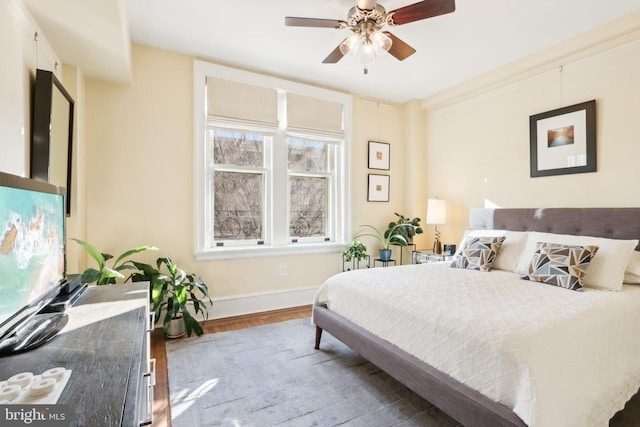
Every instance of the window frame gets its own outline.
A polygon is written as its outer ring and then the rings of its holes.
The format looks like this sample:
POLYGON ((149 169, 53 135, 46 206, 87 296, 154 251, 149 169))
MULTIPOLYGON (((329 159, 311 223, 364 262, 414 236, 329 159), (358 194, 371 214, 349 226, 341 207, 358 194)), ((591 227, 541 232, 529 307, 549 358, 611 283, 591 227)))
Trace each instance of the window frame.
MULTIPOLYGON (((209 182, 207 193, 212 195, 214 184, 214 177, 216 172, 240 173, 247 174, 262 175, 263 194, 261 219, 263 232, 263 235, 261 239, 232 240, 232 239, 221 241, 224 246, 248 246, 252 244, 257 245, 270 241, 271 234, 265 216, 268 200, 268 190, 271 186, 272 175, 271 170, 266 164, 271 156, 271 152, 274 138, 272 133, 262 131, 242 129, 226 126, 226 124, 212 120, 208 120, 205 132, 214 132, 217 130, 227 130, 232 132, 251 133, 262 137, 263 149, 263 157, 261 166, 243 166, 228 164, 219 164, 212 158, 207 167, 205 173, 208 184, 209 182)), ((205 215, 205 228, 207 236, 214 231, 213 219, 213 215, 205 215)), ((206 138, 205 155, 208 155, 213 148, 211 145, 213 139, 208 136, 206 138)), ((205 209, 208 208, 205 200, 205 209)))
POLYGON ((194 229, 195 255, 197 260, 234 259, 261 256, 275 256, 340 252, 351 237, 351 194, 350 163, 352 99, 351 95, 206 62, 194 60, 194 209, 194 229), (330 182, 337 194, 328 203, 333 203, 327 223, 332 225, 331 241, 304 238, 293 243, 289 235, 289 197, 288 170, 272 170, 273 175, 266 180, 271 187, 265 192, 273 194, 273 186, 286 184, 284 205, 287 209, 286 227, 273 223, 274 206, 283 206, 282 196, 277 200, 268 196, 264 208, 267 213, 264 245, 228 245, 218 247, 207 244, 207 232, 212 221, 207 215, 206 192, 212 189, 213 181, 207 158, 207 132, 211 123, 207 114, 206 80, 207 76, 267 88, 277 88, 280 97, 290 93, 343 104, 343 132, 338 145, 336 135, 323 135, 322 131, 305 131, 286 129, 285 107, 280 102, 278 114, 280 119, 279 129, 251 129, 233 126, 233 119, 225 123, 217 123, 216 127, 225 127, 243 131, 254 130, 262 134, 273 132, 273 138, 270 156, 277 155, 277 149, 287 150, 287 137, 313 139, 336 145, 334 162, 336 182, 330 182), (284 141, 281 148, 276 147, 278 141, 284 141))
MULTIPOLYGON (((335 198, 339 192, 338 186, 339 182, 337 175, 338 172, 336 166, 339 161, 339 141, 319 137, 318 135, 294 136, 287 134, 284 141, 288 150, 289 144, 289 139, 314 142, 326 145, 328 150, 326 160, 327 166, 325 171, 307 171, 287 168, 287 182, 288 186, 287 193, 290 194, 290 188, 289 186, 291 177, 312 178, 325 178, 327 181, 327 215, 325 219, 325 227, 330 232, 323 236, 314 236, 310 237, 298 236, 292 236, 288 232, 288 239, 294 243, 304 243, 323 242, 327 237, 332 241, 336 240, 334 225, 337 207, 333 206, 335 198)), ((291 212, 290 205, 288 212, 291 212)), ((289 223, 292 221, 289 216, 289 223)))

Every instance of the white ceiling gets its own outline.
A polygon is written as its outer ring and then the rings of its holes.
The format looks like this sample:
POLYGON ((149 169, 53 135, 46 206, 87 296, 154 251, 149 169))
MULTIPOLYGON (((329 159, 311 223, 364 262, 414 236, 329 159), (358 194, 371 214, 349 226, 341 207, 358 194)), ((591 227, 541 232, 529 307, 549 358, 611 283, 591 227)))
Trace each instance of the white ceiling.
MULTIPOLYGON (((415 48, 417 53, 401 62, 386 54, 369 67, 369 75, 364 75, 360 59, 344 57, 338 64, 322 64, 322 60, 351 32, 345 29, 284 27, 284 16, 343 19, 355 0, 278 0, 267 2, 259 0, 55 0, 24 0, 65 63, 81 66, 86 76, 122 81, 130 77, 128 37, 134 42, 184 53, 226 64, 335 88, 394 102, 423 99, 490 70, 518 59, 640 8, 640 0, 536 0, 457 0, 455 13, 390 28, 391 32, 415 48)), ((388 0, 379 2, 389 11, 416 2, 411 0, 388 0)))
POLYGON ((63 63, 81 67, 85 76, 122 83, 131 82, 130 45, 129 29, 126 6, 126 0, 23 0, 63 63))

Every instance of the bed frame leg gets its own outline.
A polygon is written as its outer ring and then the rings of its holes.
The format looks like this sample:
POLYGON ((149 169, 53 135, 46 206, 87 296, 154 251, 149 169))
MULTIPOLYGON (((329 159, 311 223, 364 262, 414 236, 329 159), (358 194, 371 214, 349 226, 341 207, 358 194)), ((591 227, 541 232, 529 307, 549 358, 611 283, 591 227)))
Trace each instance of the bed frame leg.
POLYGON ((315 347, 314 347, 317 351, 319 348, 323 329, 317 326, 316 327, 316 332, 315 347))

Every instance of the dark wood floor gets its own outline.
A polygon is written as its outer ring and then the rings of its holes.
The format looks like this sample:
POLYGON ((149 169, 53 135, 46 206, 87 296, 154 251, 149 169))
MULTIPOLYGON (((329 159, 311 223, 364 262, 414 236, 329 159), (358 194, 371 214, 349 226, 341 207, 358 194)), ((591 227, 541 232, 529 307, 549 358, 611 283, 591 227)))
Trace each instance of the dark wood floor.
MULTIPOLYGON (((169 399, 167 364, 165 341, 161 329, 156 329, 151 335, 151 357, 156 359, 156 384, 154 398, 154 426, 171 427, 171 413, 169 399)), ((311 313, 311 305, 266 312, 221 319, 206 321, 203 327, 205 334, 234 330, 300 318, 309 317, 311 313)))

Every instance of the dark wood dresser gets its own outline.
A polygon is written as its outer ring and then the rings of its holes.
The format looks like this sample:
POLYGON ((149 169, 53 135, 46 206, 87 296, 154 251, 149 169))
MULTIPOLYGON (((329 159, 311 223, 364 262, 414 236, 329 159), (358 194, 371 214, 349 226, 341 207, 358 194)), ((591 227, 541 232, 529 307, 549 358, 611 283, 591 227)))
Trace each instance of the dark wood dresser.
POLYGON ((152 327, 149 310, 149 293, 147 282, 135 284, 122 284, 106 286, 90 286, 73 307, 67 310, 69 321, 59 334, 49 343, 28 352, 0 358, 0 379, 6 379, 18 373, 27 372, 38 374, 55 367, 63 367, 72 371, 70 378, 57 403, 68 406, 66 417, 71 426, 135 426, 151 424, 154 377, 155 364, 150 360, 150 331, 152 327))

